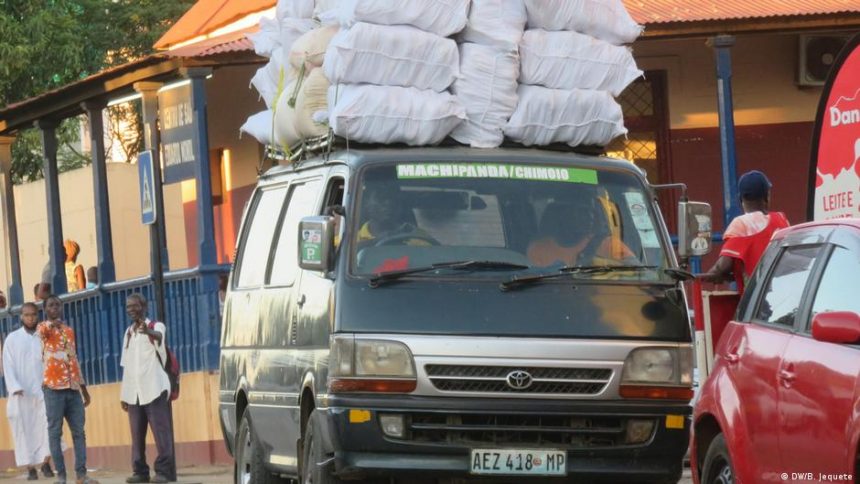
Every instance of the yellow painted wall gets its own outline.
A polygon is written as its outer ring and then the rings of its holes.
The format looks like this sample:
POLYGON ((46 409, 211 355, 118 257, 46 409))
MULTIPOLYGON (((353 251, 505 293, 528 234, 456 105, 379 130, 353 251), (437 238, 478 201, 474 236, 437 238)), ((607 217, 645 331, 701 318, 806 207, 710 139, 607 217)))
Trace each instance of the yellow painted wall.
MULTIPOLYGON (((735 104, 735 121, 737 125, 769 124, 814 121, 821 88, 800 87, 796 85, 799 35, 795 34, 740 35, 732 50, 733 66, 733 92, 735 104)), ((712 127, 718 126, 715 59, 713 49, 707 46, 704 38, 676 40, 643 40, 634 44, 634 54, 642 70, 666 70, 668 75, 669 105, 672 129, 712 127)))
MULTIPOLYGON (((149 274, 149 231, 140 222, 137 164, 109 163, 107 167, 115 264, 119 281, 149 274)), ((24 294, 26 301, 33 298, 33 286, 40 280, 42 268, 48 261, 48 231, 44 179, 14 187, 24 294)), ((59 178, 64 238, 75 240, 82 248, 77 262, 86 268, 97 265, 97 256, 92 171, 90 166, 61 174, 59 178)), ((164 194, 168 234, 180 236, 168 236, 168 249, 171 254, 171 268, 187 268, 187 256, 184 246, 184 225, 179 186, 165 186, 164 194)), ((4 257, 0 262, 0 274, 3 289, 9 286, 8 262, 4 257)), ((6 239, 0 241, 5 252, 6 239)))
MULTIPOLYGON (((222 436, 217 414, 218 396, 218 374, 203 372, 182 374, 180 398, 174 402, 174 437, 176 443, 215 441, 221 440, 222 436)), ((90 386, 89 389, 93 402, 86 412, 86 434, 88 447, 130 446, 130 432, 127 415, 121 408, 119 399, 120 383, 90 386)), ((0 399, 0 451, 14 449, 6 416, 6 399, 0 399)), ((70 444, 68 428, 63 435, 70 444)), ((148 439, 149 443, 154 443, 150 432, 148 439)))

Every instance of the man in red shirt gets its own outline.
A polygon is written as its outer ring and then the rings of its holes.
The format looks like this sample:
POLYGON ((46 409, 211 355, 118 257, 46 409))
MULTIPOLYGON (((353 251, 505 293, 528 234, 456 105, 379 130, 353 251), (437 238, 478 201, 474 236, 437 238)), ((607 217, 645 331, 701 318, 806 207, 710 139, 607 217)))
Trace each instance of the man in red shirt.
POLYGON ((764 173, 754 170, 744 174, 739 178, 738 186, 744 214, 735 218, 724 232, 724 243, 718 260, 712 268, 699 277, 707 282, 720 283, 734 279, 742 290, 745 279, 750 277, 763 253, 775 232, 790 225, 785 215, 780 212, 771 212, 769 208, 772 185, 764 173))

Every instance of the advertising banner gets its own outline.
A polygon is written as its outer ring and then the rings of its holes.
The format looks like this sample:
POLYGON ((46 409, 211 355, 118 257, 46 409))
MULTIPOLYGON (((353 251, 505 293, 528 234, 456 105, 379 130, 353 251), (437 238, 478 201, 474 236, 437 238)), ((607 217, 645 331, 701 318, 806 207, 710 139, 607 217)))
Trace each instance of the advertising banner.
POLYGON ((810 171, 810 194, 808 210, 809 217, 815 220, 825 220, 837 218, 860 217, 860 149, 860 34, 849 41, 834 65, 823 91, 815 126, 810 171))

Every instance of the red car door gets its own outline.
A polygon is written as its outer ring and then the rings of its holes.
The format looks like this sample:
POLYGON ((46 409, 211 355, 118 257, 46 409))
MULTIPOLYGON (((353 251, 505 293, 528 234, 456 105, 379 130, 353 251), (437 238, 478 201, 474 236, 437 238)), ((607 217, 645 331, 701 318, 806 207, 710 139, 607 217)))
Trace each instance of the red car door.
POLYGON ((783 353, 792 337, 795 327, 795 319, 809 279, 819 246, 786 247, 780 253, 761 289, 760 296, 751 314, 752 323, 743 325, 742 335, 734 341, 726 341, 724 347, 726 362, 736 368, 734 381, 739 390, 747 435, 758 480, 767 480, 768 476, 779 475, 783 470, 779 452, 779 440, 780 422, 778 411, 779 390, 778 375, 783 353))
POLYGON ((829 257, 811 304, 811 316, 806 318, 800 332, 791 339, 785 352, 779 372, 779 419, 781 423, 779 443, 783 469, 787 472, 812 473, 817 481, 819 473, 827 475, 853 474, 857 452, 852 440, 856 425, 853 420, 857 397, 856 392, 857 379, 860 374, 860 350, 857 346, 833 344, 814 340, 811 335, 811 317, 820 312, 849 311, 860 314, 860 241, 849 237, 828 249, 829 257))
POLYGON ((733 428, 742 429, 749 443, 748 454, 752 465, 750 470, 757 476, 757 481, 768 481, 768 476, 779 475, 783 469, 779 453, 778 374, 784 350, 793 336, 795 319, 819 247, 787 247, 781 251, 761 289, 760 296, 751 313, 751 322, 747 324, 731 324, 721 343, 719 352, 738 391, 740 399, 737 409, 732 409, 734 414, 725 416, 734 420, 733 428))

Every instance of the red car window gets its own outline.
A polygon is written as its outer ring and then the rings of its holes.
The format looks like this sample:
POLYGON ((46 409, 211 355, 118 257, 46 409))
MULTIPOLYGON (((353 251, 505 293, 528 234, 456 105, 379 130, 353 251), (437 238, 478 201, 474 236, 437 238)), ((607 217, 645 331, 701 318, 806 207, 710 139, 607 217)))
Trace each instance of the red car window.
POLYGON ((765 290, 754 319, 762 322, 781 325, 789 327, 794 326, 796 314, 802 301, 805 288, 817 256, 820 251, 820 246, 802 246, 789 248, 782 253, 773 270, 765 290))

